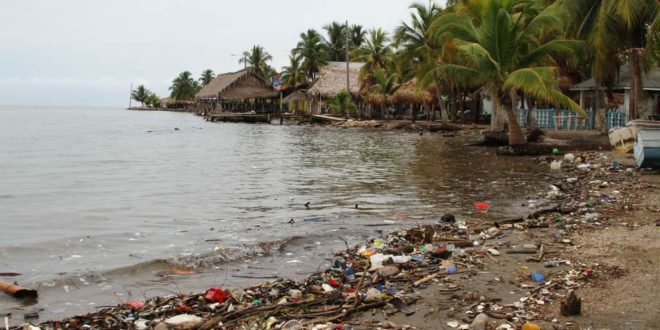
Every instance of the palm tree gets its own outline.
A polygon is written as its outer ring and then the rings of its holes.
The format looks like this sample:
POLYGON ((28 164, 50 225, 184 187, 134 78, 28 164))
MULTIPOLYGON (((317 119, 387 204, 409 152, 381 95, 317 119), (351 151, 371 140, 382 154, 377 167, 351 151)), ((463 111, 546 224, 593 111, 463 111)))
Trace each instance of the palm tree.
POLYGON ((571 34, 576 37, 588 40, 594 51, 593 68, 593 76, 597 82, 610 85, 618 73, 622 58, 632 64, 634 77, 634 88, 630 104, 630 116, 633 120, 639 115, 643 106, 642 101, 643 89, 641 75, 644 58, 650 59, 654 56, 653 39, 659 34, 658 19, 660 12, 660 6, 656 0, 559 0, 559 4, 565 8, 571 14, 572 22, 570 28, 571 34))
POLYGON ((342 90, 333 98, 327 101, 327 103, 330 107, 334 115, 338 115, 345 112, 345 116, 349 117, 353 115, 357 109, 356 105, 352 102, 350 94, 346 90, 342 90))
POLYGON ((301 56, 293 54, 289 56, 290 64, 282 68, 282 74, 281 76, 283 84, 289 87, 295 88, 299 86, 307 83, 307 75, 305 71, 302 66, 302 61, 301 56))
POLYGON ((323 27, 328 36, 326 40, 328 59, 332 61, 346 61, 346 26, 337 22, 333 22, 323 27))
POLYGON ((132 91, 131 96, 132 99, 137 101, 141 103, 143 107, 149 95, 150 91, 143 86, 145 85, 138 85, 136 89, 132 91))
POLYGON ((380 28, 370 31, 363 47, 356 50, 356 59, 365 63, 360 70, 360 80, 368 84, 372 83, 374 72, 386 70, 386 64, 392 60, 393 52, 389 36, 380 28))
MULTIPOLYGON (((454 60, 446 57, 451 52, 443 52, 443 50, 449 49, 449 42, 444 45, 439 43, 437 38, 433 38, 428 32, 429 28, 434 20, 444 12, 434 2, 430 2, 428 6, 418 3, 412 5, 408 8, 412 9, 410 23, 403 23, 395 29, 394 38, 394 43, 396 47, 400 49, 397 56, 396 61, 401 69, 403 80, 408 80, 417 74, 422 76, 427 74, 428 68, 433 68, 438 61, 449 61, 454 60)), ((446 85, 451 85, 452 82, 433 76, 433 79, 419 79, 424 84, 417 84, 421 88, 427 88, 431 83, 435 83, 441 110, 443 122, 448 125, 449 120, 449 116, 442 97, 442 93, 446 90, 451 90, 451 86, 445 89, 446 85)), ((430 116, 432 121, 435 118, 434 113, 430 116)))
POLYGON ((361 48, 367 35, 367 31, 360 25, 354 24, 355 25, 351 25, 349 33, 351 41, 351 45, 353 49, 361 48))
POLYGON ((390 103, 390 97, 396 90, 400 86, 399 73, 380 70, 373 73, 373 83, 368 88, 368 93, 366 97, 367 102, 378 105, 380 112, 380 117, 384 118, 384 107, 390 103))
POLYGON ((394 39, 395 46, 401 48, 403 52, 414 58, 420 56, 419 52, 426 47, 433 47, 433 39, 428 36, 427 32, 434 19, 443 12, 434 2, 430 2, 428 7, 418 2, 408 7, 414 11, 410 13, 411 19, 410 24, 404 22, 399 26, 395 28, 394 39))
POLYGON ((315 30, 311 29, 300 35, 301 39, 293 51, 295 55, 301 56, 303 60, 302 65, 310 79, 315 79, 319 72, 320 67, 326 63, 326 46, 323 42, 320 34, 315 30))
POLYGON ((147 97, 145 101, 146 104, 154 108, 160 106, 160 98, 154 93, 150 92, 147 97))
POLYGON ((272 56, 260 45, 256 45, 252 47, 251 51, 245 51, 242 58, 239 61, 240 64, 245 64, 250 66, 255 73, 261 77, 266 80, 269 78, 273 71, 268 62, 272 60, 272 56))
POLYGON ((453 13, 440 16, 431 26, 432 32, 438 35, 449 35, 454 39, 458 48, 467 60, 467 65, 441 63, 435 72, 444 77, 465 83, 482 85, 490 94, 496 109, 505 109, 509 124, 509 143, 513 145, 521 144, 525 142, 514 108, 517 104, 517 96, 520 91, 541 101, 557 103, 584 114, 580 106, 561 92, 557 85, 557 67, 552 56, 558 54, 571 54, 581 43, 560 38, 566 25, 567 13, 557 6, 549 6, 544 9, 534 8, 534 3, 526 0, 485 0, 481 12, 481 22, 477 25, 470 19, 453 13))
POLYGON ((192 78, 192 74, 188 71, 183 71, 185 72, 180 73, 178 77, 174 79, 172 85, 169 89, 171 92, 171 96, 176 100, 192 100, 200 89, 200 87, 196 80, 192 78))
POLYGON ((203 71, 200 78, 199 77, 199 81, 202 87, 203 87, 207 85, 215 78, 215 74, 214 73, 211 69, 206 69, 208 70, 203 71))

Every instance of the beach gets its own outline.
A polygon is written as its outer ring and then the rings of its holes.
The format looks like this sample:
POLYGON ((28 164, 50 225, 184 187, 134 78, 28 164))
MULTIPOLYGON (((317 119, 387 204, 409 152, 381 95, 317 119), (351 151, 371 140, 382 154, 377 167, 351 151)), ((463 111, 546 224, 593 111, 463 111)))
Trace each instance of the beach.
MULTIPOLYGON (((200 316, 204 322, 223 317, 222 308, 215 312, 198 298, 210 287, 234 288, 234 308, 242 309, 261 298, 265 307, 289 298, 290 287, 297 287, 315 302, 327 295, 322 291, 313 294, 308 284, 329 282, 327 273, 339 278, 346 269, 323 271, 334 266, 338 253, 348 246, 358 249, 377 239, 407 236, 396 229, 433 228, 437 239, 430 240, 434 247, 447 247, 457 240, 466 245, 450 259, 457 267, 457 273, 448 275, 442 262, 422 252, 423 242, 410 242, 415 251, 407 254, 425 257, 426 264, 402 266, 392 283, 379 283, 390 286, 372 308, 363 307, 333 323, 367 329, 379 326, 413 326, 419 329, 434 329, 440 321, 445 326, 467 324, 488 305, 492 324, 518 326, 527 321, 568 328, 584 324, 635 324, 643 328, 657 317, 653 310, 633 314, 628 318, 614 317, 617 304, 601 305, 599 299, 604 296, 613 302, 624 298, 611 283, 650 280, 658 275, 648 265, 653 263, 657 234, 653 217, 657 209, 651 201, 657 200, 657 175, 629 168, 631 161, 611 153, 587 152, 580 163, 566 162, 561 172, 550 171, 550 159, 499 157, 489 148, 467 149, 475 161, 489 159, 481 166, 506 165, 487 179, 460 175, 448 178, 436 160, 422 158, 409 168, 413 176, 430 177, 441 171, 438 182, 426 181, 424 190, 451 189, 451 182, 462 186, 464 198, 458 190, 447 191, 451 198, 436 208, 412 203, 401 212, 401 202, 388 201, 392 207, 378 206, 364 197, 356 201, 357 210, 352 201, 334 202, 348 213, 320 215, 330 207, 308 197, 310 205, 291 205, 294 223, 290 224, 285 216, 274 225, 290 232, 312 225, 316 234, 294 234, 278 239, 262 239, 251 249, 245 244, 231 249, 238 255, 228 260, 227 250, 196 259, 176 254, 174 259, 150 262, 131 269, 101 270, 102 278, 91 281, 95 276, 76 274, 77 284, 65 273, 52 289, 38 285, 42 302, 57 297, 37 314, 42 321, 64 318, 100 310, 99 314, 79 317, 75 324, 68 321, 42 324, 43 328, 79 328, 108 313, 134 323, 141 318, 140 310, 130 310, 126 304, 135 301, 170 307, 141 320, 152 327, 183 311, 200 316), (563 318, 558 315, 558 304, 568 289, 575 289, 584 300, 584 315, 576 318, 563 318), (410 317, 399 313, 388 314, 388 301, 399 294, 415 311, 410 317), (530 279, 532 272, 538 272, 559 285, 540 296, 529 295, 541 285, 530 279), (287 284, 274 296, 258 297, 262 281, 287 284), (126 284, 129 277, 138 279, 125 291, 107 291, 108 285, 126 284), (467 227, 467 232, 456 225, 441 221, 444 214, 451 214, 467 227), (553 207, 554 203, 568 203, 571 208, 528 217, 553 207), (441 275, 424 284, 424 290, 409 283, 437 273, 441 275), (532 253, 510 254, 505 251, 532 244, 532 253), (641 261, 631 264, 616 255, 635 253, 641 261), (475 209, 474 202, 486 201, 491 205, 485 214, 475 209), (500 220, 522 219, 514 223, 502 223, 496 231, 492 227, 500 220), (601 237, 616 242, 617 246, 601 246, 601 237), (539 261, 527 261, 538 254, 543 244, 545 252, 539 261), (557 267, 547 268, 546 263, 569 260, 570 264, 558 263, 557 267), (148 297, 167 297, 173 293, 183 294, 180 298, 156 298, 155 302, 148 297), (238 294, 251 290, 252 302, 238 294), (169 289, 148 291, 155 284, 169 289), (190 307, 179 311, 174 301, 190 307), (588 172, 578 168, 578 164, 589 164, 588 172), (311 214, 321 221, 304 221, 311 214), (565 285, 567 273, 575 284, 565 285), (106 310, 104 306, 117 305, 117 309, 106 310), (333 237, 323 241, 324 231, 333 237), (590 268, 592 277, 581 275, 590 268), (78 307, 66 302, 79 300, 78 307), (61 298, 65 310, 56 305, 61 298), (645 251, 633 244, 644 244, 645 251), (507 306, 504 313, 496 306, 507 306), (521 178, 520 171, 530 172, 521 178)), ((397 133, 417 142, 423 155, 432 154, 440 146, 447 148, 465 142, 459 137, 447 137, 440 133, 425 134, 397 133)), ((21 319, 38 324, 30 319, 34 306, 13 307, 12 324, 21 325, 21 319)), ((226 244, 212 235, 183 231, 178 234, 215 246, 226 244)), ((353 282, 345 280, 334 292, 341 292, 343 298, 334 301, 335 306, 350 297, 350 288, 358 285, 357 277, 353 282)), ((227 328, 250 324, 258 314, 232 319, 227 328)), ((350 260, 359 274, 361 263, 368 259, 351 249, 350 260)), ((315 129, 315 135, 325 131, 354 134, 344 129, 329 127, 303 127, 315 129)), ((643 299, 650 292, 631 286, 641 296, 629 299, 643 299)), ((227 124, 213 124, 203 129, 225 129, 227 124)), ((252 226, 245 233, 259 235, 259 227, 252 226)), ((318 319, 300 315, 299 319, 321 323, 318 319)), ((263 126, 228 124, 251 129, 263 126)), ((292 317, 274 317, 280 324, 292 317)), ((414 186, 400 186, 403 192, 414 186)), ((379 284, 365 281, 370 288, 379 284)), ((363 144, 363 152, 373 151, 363 144)), ((383 181, 375 187, 389 186, 383 181)), ((105 328, 97 323, 92 328, 105 328)))

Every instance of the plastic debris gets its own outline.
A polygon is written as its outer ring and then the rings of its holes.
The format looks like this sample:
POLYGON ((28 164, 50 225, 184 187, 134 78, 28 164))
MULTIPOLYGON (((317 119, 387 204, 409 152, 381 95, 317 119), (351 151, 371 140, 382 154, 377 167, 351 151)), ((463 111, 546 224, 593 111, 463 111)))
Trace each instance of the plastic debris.
POLYGON ((532 280, 534 280, 536 282, 543 282, 545 280, 545 276, 542 274, 538 272, 533 272, 531 276, 532 280))
POLYGON ((522 330, 541 330, 540 326, 534 323, 531 323, 527 322, 522 325, 522 330))

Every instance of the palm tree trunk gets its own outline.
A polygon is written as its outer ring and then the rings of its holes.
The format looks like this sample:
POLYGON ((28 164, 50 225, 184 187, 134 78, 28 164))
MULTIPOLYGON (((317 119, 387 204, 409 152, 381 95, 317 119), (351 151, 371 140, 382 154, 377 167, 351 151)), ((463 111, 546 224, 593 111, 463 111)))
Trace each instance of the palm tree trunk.
POLYGON ((508 119, 509 125, 509 145, 520 145, 525 143, 524 135, 518 121, 517 114, 515 110, 513 109, 514 103, 504 105, 504 109, 506 113, 508 119))
POLYGON ((449 123, 449 118, 447 110, 444 101, 442 97, 441 88, 440 90, 439 85, 437 85, 436 90, 438 101, 440 105, 442 123, 446 125, 450 124, 449 123))
POLYGON ((639 49, 632 49, 632 59, 634 75, 634 88, 632 91, 631 105, 630 120, 639 119, 642 113, 644 105, 643 91, 640 62, 639 49))
POLYGON ((493 91, 491 95, 493 110, 492 108, 491 123, 491 132, 504 132, 504 119, 502 115, 501 105, 501 101, 497 91, 493 91))

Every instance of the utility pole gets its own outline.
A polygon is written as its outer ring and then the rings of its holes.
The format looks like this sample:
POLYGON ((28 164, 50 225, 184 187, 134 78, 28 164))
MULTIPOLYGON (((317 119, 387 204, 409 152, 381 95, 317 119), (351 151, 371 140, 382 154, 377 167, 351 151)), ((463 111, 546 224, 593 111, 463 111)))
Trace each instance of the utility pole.
POLYGON ((346 22, 346 71, 347 69, 346 78, 346 89, 349 94, 349 96, 351 95, 350 90, 350 84, 349 57, 350 37, 350 31, 347 19, 346 22))
POLYGON ((130 109, 132 105, 132 92, 133 90, 132 85, 133 87, 132 80, 130 84, 129 101, 129 106, 128 108, 130 109))

